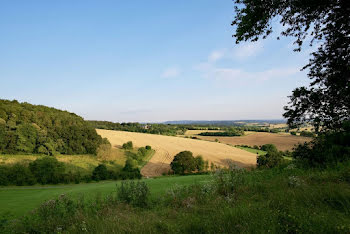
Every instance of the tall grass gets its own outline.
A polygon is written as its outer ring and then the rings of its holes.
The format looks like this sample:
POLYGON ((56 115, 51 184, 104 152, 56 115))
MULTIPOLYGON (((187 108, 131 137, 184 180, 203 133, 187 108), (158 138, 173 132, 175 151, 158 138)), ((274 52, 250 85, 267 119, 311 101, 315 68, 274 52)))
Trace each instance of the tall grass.
POLYGON ((83 202, 84 198, 77 201, 65 196, 46 202, 29 216, 15 221, 2 221, 2 232, 6 231, 26 233, 34 232, 101 233, 265 233, 295 233, 299 232, 316 233, 350 233, 350 163, 339 164, 335 167, 324 169, 301 169, 290 163, 273 169, 246 171, 233 168, 226 170, 221 170, 214 173, 209 181, 188 186, 175 186, 167 191, 164 195, 153 197, 148 196, 148 187, 144 184, 136 184, 132 182, 125 182, 123 190, 104 198, 98 197, 93 200, 83 202), (135 197, 135 192, 142 195, 135 197), (141 200, 143 205, 138 205, 141 200))

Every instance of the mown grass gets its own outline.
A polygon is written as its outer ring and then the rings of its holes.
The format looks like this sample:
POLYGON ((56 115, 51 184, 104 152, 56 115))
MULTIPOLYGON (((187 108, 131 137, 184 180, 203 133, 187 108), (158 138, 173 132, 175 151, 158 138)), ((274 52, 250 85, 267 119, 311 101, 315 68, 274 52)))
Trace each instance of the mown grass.
MULTIPOLYGON (((116 185, 120 185, 121 181, 104 181, 97 183, 80 184, 74 185, 54 185, 20 187, 16 186, 6 187, 0 187, 0 215, 6 214, 7 216, 18 217, 28 213, 31 210, 37 207, 46 200, 53 199, 64 193, 65 194, 77 199, 82 195, 89 200, 98 196, 103 197, 112 194, 116 191, 116 185)), ((176 184, 181 185, 187 185, 202 182, 211 178, 207 175, 198 175, 196 176, 183 176, 163 177, 151 179, 144 179, 150 188, 153 197, 163 194, 168 189, 176 184)))

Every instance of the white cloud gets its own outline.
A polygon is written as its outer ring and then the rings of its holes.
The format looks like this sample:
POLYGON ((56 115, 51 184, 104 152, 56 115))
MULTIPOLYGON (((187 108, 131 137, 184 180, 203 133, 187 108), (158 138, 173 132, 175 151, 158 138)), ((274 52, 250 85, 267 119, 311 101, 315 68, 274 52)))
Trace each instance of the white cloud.
POLYGON ((172 67, 173 68, 168 68, 160 75, 164 78, 173 78, 179 76, 181 72, 178 68, 172 67))
POLYGON ((293 67, 289 67, 274 69, 270 69, 262 71, 246 71, 241 69, 235 68, 220 68, 208 63, 198 65, 195 69, 200 71, 205 78, 218 80, 223 81, 247 82, 259 82, 279 78, 285 78, 298 73, 300 69, 293 67))
POLYGON ((209 55, 208 60, 210 62, 215 62, 219 60, 225 56, 225 52, 227 51, 221 51, 217 50, 215 51, 214 51, 209 55))
POLYGON ((251 57, 253 57, 262 52, 263 48, 263 46, 262 42, 258 41, 259 42, 249 42, 237 45, 233 50, 233 52, 232 54, 234 58, 239 59, 245 59, 251 57))

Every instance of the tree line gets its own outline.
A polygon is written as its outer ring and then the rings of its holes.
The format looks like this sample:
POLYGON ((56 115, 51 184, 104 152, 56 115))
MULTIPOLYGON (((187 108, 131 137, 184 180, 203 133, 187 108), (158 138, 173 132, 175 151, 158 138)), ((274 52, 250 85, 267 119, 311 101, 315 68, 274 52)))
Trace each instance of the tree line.
POLYGON ((153 134, 166 135, 172 135, 170 136, 180 135, 184 134, 187 129, 183 126, 172 125, 164 124, 152 124, 130 123, 117 123, 106 121, 89 121, 89 122, 94 128, 101 129, 114 130, 123 131, 136 132, 153 134))
POLYGON ((102 163, 95 167, 93 171, 89 174, 81 175, 79 171, 69 171, 67 164, 60 162, 53 156, 44 156, 46 157, 39 158, 27 164, 23 163, 18 163, 7 165, 0 165, 0 186, 15 185, 20 186, 27 185, 42 184, 77 183, 84 182, 88 183, 92 181, 111 180, 140 179, 142 176, 139 169, 127 161, 124 167, 120 170, 119 168, 113 169, 108 169, 105 164, 102 163))
POLYGON ((32 105, 28 103, 19 103, 18 101, 0 100, 0 153, 13 154, 19 153, 55 155, 56 154, 96 154, 97 148, 105 141, 97 134, 95 129, 81 117, 75 114, 40 105, 32 105))

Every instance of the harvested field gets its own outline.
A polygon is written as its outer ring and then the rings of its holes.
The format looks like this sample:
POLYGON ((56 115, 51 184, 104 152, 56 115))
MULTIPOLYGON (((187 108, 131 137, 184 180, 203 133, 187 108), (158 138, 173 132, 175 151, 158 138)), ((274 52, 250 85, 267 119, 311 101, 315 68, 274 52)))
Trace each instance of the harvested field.
POLYGON ((183 135, 190 136, 197 135, 204 132, 224 132, 221 130, 187 130, 185 134, 183 135))
POLYGON ((145 176, 158 176, 163 174, 161 173, 166 173, 170 168, 170 164, 176 154, 182 151, 187 150, 191 151, 195 155, 202 155, 204 159, 214 163, 215 164, 221 166, 227 166, 230 161, 235 163, 239 166, 244 167, 256 166, 256 155, 249 152, 220 143, 197 140, 179 137, 174 137, 168 136, 147 134, 131 132, 104 130, 97 129, 97 133, 106 138, 110 141, 113 147, 119 147, 124 143, 128 141, 132 141, 136 147, 141 147, 146 145, 150 145, 156 151, 154 155, 146 165, 142 168, 141 173, 145 176))
POLYGON ((198 138, 205 140, 211 141, 215 141, 216 138, 221 142, 226 144, 237 145, 245 145, 252 146, 257 145, 259 146, 265 144, 274 144, 280 150, 292 150, 295 145, 299 143, 309 142, 313 138, 305 137, 295 136, 288 134, 267 133, 265 132, 257 132, 251 133, 245 136, 231 137, 220 137, 202 136, 198 136, 198 138))

